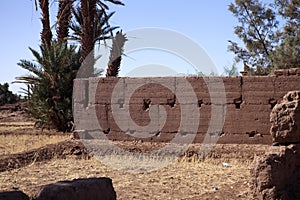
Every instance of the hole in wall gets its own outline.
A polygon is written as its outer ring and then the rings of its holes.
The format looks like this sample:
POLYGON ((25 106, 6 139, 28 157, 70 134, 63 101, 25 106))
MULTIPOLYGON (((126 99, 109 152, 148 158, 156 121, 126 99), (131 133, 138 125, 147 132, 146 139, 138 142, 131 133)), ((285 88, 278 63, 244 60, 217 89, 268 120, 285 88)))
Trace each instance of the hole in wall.
POLYGON ((287 99, 289 102, 293 101, 293 99, 290 94, 287 99))
POLYGON ((223 132, 219 132, 218 135, 219 136, 221 137, 222 136, 226 133, 223 132))
POLYGON ((135 133, 137 131, 133 130, 128 130, 128 131, 131 135, 135 133))
POLYGON ((143 110, 145 110, 145 111, 149 109, 151 102, 151 100, 149 99, 144 99, 143 102, 143 110))
POLYGON ((150 134, 156 136, 160 136, 160 132, 161 133, 158 129, 157 131, 150 132, 150 134))
POLYGON ((104 135, 105 134, 108 134, 110 132, 110 128, 109 128, 105 130, 103 130, 104 135))
POLYGON ((273 98, 270 98, 268 101, 269 105, 270 103, 270 107, 272 110, 277 103, 277 100, 273 98))
POLYGON ((118 99, 119 108, 124 108, 124 99, 118 99))
POLYGON ((224 132, 222 131, 218 131, 216 132, 210 133, 208 134, 212 137, 220 137, 224 135, 224 132))
POLYGON ((189 133, 190 132, 184 131, 180 131, 180 135, 183 136, 187 136, 189 133))
POLYGON ((252 138, 258 133, 256 131, 252 131, 250 132, 246 132, 246 134, 250 137, 248 138, 252 138))
POLYGON ((294 104, 290 104, 289 103, 288 108, 295 108, 297 106, 294 104))
POLYGON ((175 105, 175 98, 171 98, 173 99, 167 99, 167 105, 169 105, 172 109, 175 105))
POLYGON ((235 99, 234 100, 235 108, 238 109, 242 108, 241 107, 241 105, 243 101, 242 102, 242 97, 235 99))
POLYGON ((198 101, 198 107, 200 108, 202 106, 203 102, 203 100, 201 99, 199 100, 198 101))

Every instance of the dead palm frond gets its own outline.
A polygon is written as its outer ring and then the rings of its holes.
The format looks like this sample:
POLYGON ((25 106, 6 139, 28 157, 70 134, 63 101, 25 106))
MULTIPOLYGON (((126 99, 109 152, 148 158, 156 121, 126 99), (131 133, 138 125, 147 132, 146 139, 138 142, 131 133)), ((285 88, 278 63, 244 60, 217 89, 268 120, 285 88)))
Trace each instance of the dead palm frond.
POLYGON ((121 32, 117 32, 115 37, 113 38, 113 42, 112 47, 110 53, 109 61, 107 70, 106 75, 106 77, 117 77, 119 73, 121 63, 121 59, 124 52, 124 46, 127 39, 126 35, 122 33, 122 30, 121 32))

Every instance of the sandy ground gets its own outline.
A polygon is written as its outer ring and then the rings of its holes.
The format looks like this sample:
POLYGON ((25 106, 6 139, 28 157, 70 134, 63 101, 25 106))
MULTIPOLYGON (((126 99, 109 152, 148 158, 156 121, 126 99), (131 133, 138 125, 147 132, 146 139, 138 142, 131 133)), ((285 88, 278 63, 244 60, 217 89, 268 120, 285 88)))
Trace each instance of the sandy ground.
POLYGON ((248 192, 250 178, 247 164, 242 164, 237 162, 233 163, 229 163, 231 167, 223 167, 222 163, 211 160, 203 162, 175 162, 169 166, 153 172, 136 174, 110 169, 94 158, 87 160, 82 160, 69 158, 61 160, 57 159, 46 162, 32 164, 23 168, 0 173, 0 190, 10 190, 19 189, 30 195, 35 194, 40 185, 51 183, 61 180, 71 180, 75 178, 98 177, 108 177, 112 179, 114 187, 117 193, 118 199, 194 199, 248 199, 248 192), (213 190, 214 187, 219 190, 213 190))
MULTIPOLYGON (((79 159, 73 156, 65 159, 60 159, 56 158, 41 162, 36 162, 32 160, 29 165, 21 168, 0 172, 0 191, 21 190, 30 195, 34 195, 38 190, 41 185, 63 180, 71 180, 75 178, 98 177, 108 177, 112 179, 114 187, 117 193, 117 198, 121 200, 136 199, 236 199, 251 199, 251 192, 250 187, 251 179, 249 171, 253 157, 264 153, 269 146, 263 145, 217 145, 205 160, 200 160, 195 153, 198 151, 200 145, 193 145, 183 158, 170 163, 166 166, 151 172, 146 171, 138 173, 133 173, 109 166, 93 157, 89 159, 79 159), (227 163, 225 167, 223 163, 227 163)), ((5 156, 16 153, 42 147, 47 144, 55 143, 70 138, 70 135, 66 135, 49 130, 45 131, 38 130, 33 128, 33 124, 24 117, 20 113, 16 114, 5 112, 5 116, 0 116, 0 157, 5 154, 5 156)), ((118 142, 118 146, 128 150, 138 150, 143 151, 158 147, 162 144, 144 144, 129 142, 118 142)), ((111 159, 119 159, 121 158, 112 154, 111 159)), ((127 159, 128 163, 134 162, 134 160, 127 159)), ((154 164, 149 160, 148 165, 154 164)))

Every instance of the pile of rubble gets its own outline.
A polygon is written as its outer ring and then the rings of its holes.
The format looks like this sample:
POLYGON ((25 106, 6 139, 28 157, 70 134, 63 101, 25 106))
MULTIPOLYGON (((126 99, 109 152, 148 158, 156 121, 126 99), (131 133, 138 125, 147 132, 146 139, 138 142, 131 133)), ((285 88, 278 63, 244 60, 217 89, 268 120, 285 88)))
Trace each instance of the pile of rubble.
POLYGON ((273 144, 265 155, 254 159, 251 169, 251 174, 253 178, 253 183, 254 199, 277 199, 281 200, 296 199, 300 199, 300 91, 293 91, 286 94, 280 104, 275 105, 270 116, 271 127, 270 132, 273 139, 273 144))

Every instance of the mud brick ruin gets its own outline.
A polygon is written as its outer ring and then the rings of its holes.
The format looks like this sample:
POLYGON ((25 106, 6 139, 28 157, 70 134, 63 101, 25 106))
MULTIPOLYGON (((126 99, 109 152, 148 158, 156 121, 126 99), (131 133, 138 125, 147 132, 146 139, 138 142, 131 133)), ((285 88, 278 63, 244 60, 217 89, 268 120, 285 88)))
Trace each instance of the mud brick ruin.
POLYGON ((300 91, 291 91, 284 96, 282 101, 275 106, 272 111, 270 117, 271 126, 270 133, 272 135, 274 143, 264 155, 255 157, 250 171, 253 179, 253 188, 254 194, 253 199, 279 199, 283 200, 296 199, 300 199, 300 142, 300 91))
MULTIPOLYGON (((211 116, 211 111, 213 107, 219 109, 224 114, 224 126, 216 133, 210 133, 212 137, 216 134, 221 135, 217 143, 260 144, 272 144, 272 139, 270 133, 270 114, 274 106, 281 101, 284 95, 289 91, 300 90, 300 73, 299 69, 286 70, 276 71, 274 76, 269 76, 219 77, 169 77, 147 78, 101 78, 75 79, 74 107, 75 115, 75 121, 78 130, 96 130, 100 128, 111 140, 137 140, 129 134, 131 133, 126 133, 119 128, 114 119, 112 109, 113 104, 118 104, 120 109, 129 107, 130 114, 133 121, 140 126, 145 126, 150 123, 149 112, 149 107, 159 104, 158 108, 155 112, 159 112, 162 105, 167 113, 167 119, 163 127, 156 134, 141 140, 149 141, 169 142, 178 132, 181 117, 180 104, 175 92, 182 93, 186 97, 191 96, 193 92, 197 95, 196 103, 200 112, 199 127, 194 141, 195 143, 202 142, 204 137, 208 131, 208 127, 216 125, 221 121, 215 121, 215 116, 211 116), (128 93, 137 83, 143 85, 135 90, 131 97, 128 106, 123 98, 112 99, 112 93, 117 83, 123 87, 122 94, 125 97, 128 93), (209 92, 207 82, 223 81, 226 94, 225 102, 222 99, 212 102, 210 96, 218 97, 221 88, 215 87, 209 92), (182 83, 186 80, 193 86, 193 91, 188 91, 182 83), (162 86, 156 82, 163 82, 169 84, 169 88, 162 86)), ((125 117, 121 120, 132 120, 125 117)))

